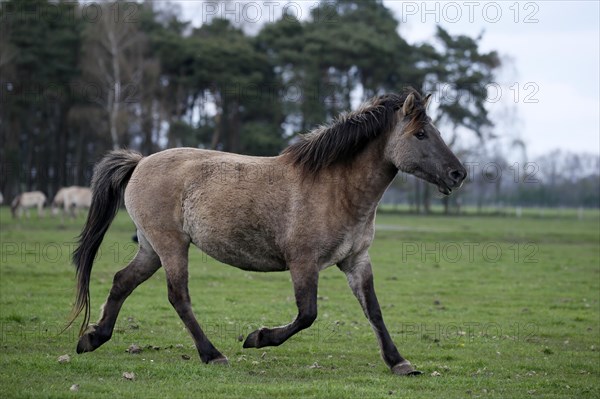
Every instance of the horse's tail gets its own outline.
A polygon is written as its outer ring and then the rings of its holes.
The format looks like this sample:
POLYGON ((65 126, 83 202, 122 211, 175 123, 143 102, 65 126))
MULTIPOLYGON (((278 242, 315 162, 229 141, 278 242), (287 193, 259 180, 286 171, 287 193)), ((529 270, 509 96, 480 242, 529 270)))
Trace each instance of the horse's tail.
POLYGON ((95 165, 91 184, 92 194, 92 200, 86 223, 78 239, 78 248, 74 251, 72 260, 76 268, 77 284, 76 300, 68 326, 70 326, 80 313, 84 310, 84 318, 80 331, 81 336, 84 332, 90 320, 90 297, 89 288, 90 276, 93 262, 105 234, 117 213, 121 202, 122 195, 133 172, 143 156, 135 151, 123 150, 113 150, 95 165))

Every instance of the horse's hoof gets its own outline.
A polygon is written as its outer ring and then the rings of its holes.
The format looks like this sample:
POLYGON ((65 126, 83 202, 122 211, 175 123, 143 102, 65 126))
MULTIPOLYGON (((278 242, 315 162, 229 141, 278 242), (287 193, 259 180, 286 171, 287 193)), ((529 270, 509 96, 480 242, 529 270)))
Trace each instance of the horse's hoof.
POLYGON ((421 371, 415 370, 412 366, 410 362, 406 361, 403 362, 398 364, 392 367, 391 370, 394 374, 404 376, 415 376, 420 375, 423 373, 421 371))
POLYGON ((84 333, 79 339, 76 351, 79 354, 93 351, 99 347, 104 343, 110 339, 110 336, 101 335, 97 328, 98 326, 94 324, 89 326, 84 333))
POLYGON ((248 335, 245 341, 244 340, 243 348, 260 348, 261 333, 262 329, 261 329, 254 331, 248 335))
POLYGON ((79 340, 76 348, 76 352, 79 354, 93 351, 95 348, 92 346, 89 334, 87 334, 82 336, 79 340))
POLYGON ((216 358, 209 361, 208 364, 213 364, 229 366, 229 363, 227 358, 223 356, 223 357, 216 358))

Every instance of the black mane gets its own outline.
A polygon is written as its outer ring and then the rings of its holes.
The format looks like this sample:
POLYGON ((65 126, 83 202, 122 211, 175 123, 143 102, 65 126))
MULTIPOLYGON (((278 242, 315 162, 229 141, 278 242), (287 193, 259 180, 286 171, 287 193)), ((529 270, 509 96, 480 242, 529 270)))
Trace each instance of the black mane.
POLYGON ((399 121, 399 111, 408 95, 414 93, 418 112, 413 113, 409 124, 425 119, 425 111, 422 105, 421 96, 413 89, 407 89, 402 95, 394 94, 387 94, 375 97, 365 103, 355 111, 339 115, 331 124, 317 128, 309 133, 301 136, 299 141, 286 148, 282 153, 289 156, 294 164, 300 167, 305 174, 314 174, 331 165, 352 159, 365 148, 369 142, 394 128, 399 121))

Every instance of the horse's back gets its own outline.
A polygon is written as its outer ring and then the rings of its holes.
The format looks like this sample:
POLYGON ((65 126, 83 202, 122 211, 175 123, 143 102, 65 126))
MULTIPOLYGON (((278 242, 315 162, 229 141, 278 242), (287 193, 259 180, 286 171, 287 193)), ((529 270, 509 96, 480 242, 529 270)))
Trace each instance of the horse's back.
POLYGON ((40 204, 44 204, 46 200, 45 194, 40 191, 33 191, 31 192, 26 192, 21 194, 20 199, 21 206, 28 207, 33 206, 37 206, 40 204))

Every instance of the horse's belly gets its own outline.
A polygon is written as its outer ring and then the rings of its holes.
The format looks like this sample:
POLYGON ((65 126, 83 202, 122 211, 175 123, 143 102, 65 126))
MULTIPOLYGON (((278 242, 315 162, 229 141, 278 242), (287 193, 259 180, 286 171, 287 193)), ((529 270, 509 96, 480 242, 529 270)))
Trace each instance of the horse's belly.
POLYGON ((208 229, 201 232, 197 231, 192 236, 192 242, 204 253, 220 262, 245 270, 261 272, 283 271, 287 270, 287 266, 282 256, 275 246, 274 242, 256 232, 246 231, 230 231, 226 232, 216 229, 208 229))
POLYGON ((261 272, 282 271, 287 270, 286 264, 281 257, 276 254, 268 245, 257 245, 256 239, 254 242, 242 242, 236 241, 220 242, 206 238, 198 242, 194 239, 194 243, 198 248, 209 256, 221 262, 244 270, 261 272))
POLYGON ((284 257, 278 244, 279 236, 277 225, 270 214, 255 203, 254 198, 249 196, 245 191, 237 191, 228 187, 223 187, 219 190, 213 187, 208 187, 204 190, 196 190, 188 195, 184 202, 183 211, 183 230, 189 234, 193 243, 208 255, 219 261, 245 270, 256 271, 282 271, 287 269, 284 257))
POLYGON ((236 267, 240 269, 258 272, 274 272, 287 270, 286 264, 281 260, 263 253, 259 254, 226 245, 221 248, 217 248, 213 247, 207 248, 200 247, 201 250, 211 257, 223 263, 236 267))

